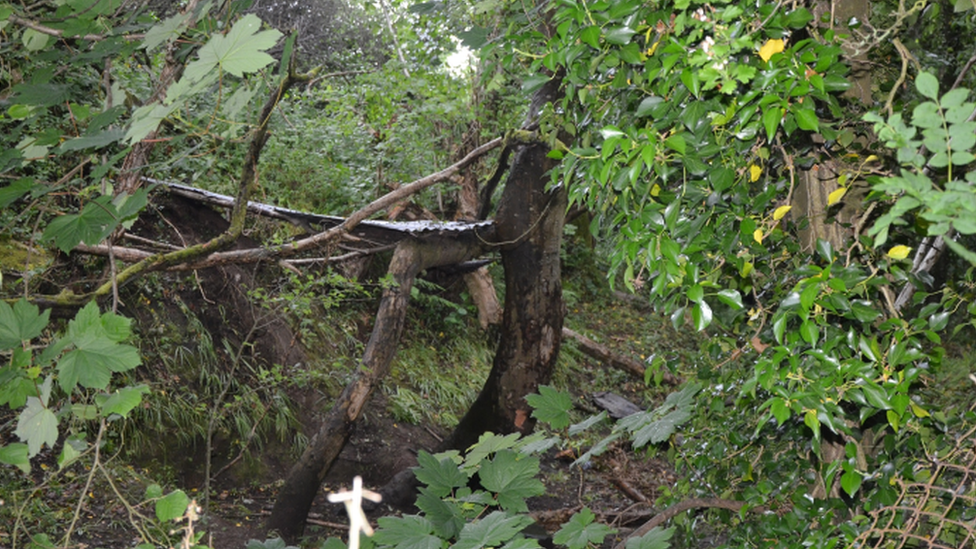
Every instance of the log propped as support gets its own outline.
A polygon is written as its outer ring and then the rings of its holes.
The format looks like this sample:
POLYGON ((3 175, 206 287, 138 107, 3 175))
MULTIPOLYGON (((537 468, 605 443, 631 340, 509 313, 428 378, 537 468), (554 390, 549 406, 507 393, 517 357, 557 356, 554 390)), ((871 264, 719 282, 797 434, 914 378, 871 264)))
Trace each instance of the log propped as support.
POLYGON ((471 235, 463 237, 407 238, 398 244, 387 272, 395 283, 384 290, 374 326, 368 342, 355 380, 346 387, 325 418, 297 463, 291 468, 279 493, 268 522, 268 529, 275 532, 292 544, 303 534, 306 518, 325 476, 349 439, 353 426, 361 415, 371 394, 381 380, 388 375, 398 342, 403 330, 411 289, 417 275, 424 269, 463 262, 480 254, 482 239, 471 235))

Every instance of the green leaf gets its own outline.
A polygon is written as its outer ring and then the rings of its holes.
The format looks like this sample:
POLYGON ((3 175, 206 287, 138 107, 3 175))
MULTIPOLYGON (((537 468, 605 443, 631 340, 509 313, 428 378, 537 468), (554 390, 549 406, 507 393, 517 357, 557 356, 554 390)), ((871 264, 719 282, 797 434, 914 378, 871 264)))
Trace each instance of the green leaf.
POLYGON ((142 384, 137 386, 125 387, 117 390, 110 395, 104 396, 102 401, 98 403, 103 416, 107 416, 111 414, 117 414, 123 417, 127 417, 128 413, 142 401, 142 395, 149 393, 149 389, 147 385, 142 384))
POLYGON ((42 50, 47 46, 48 42, 51 37, 48 34, 42 33, 31 28, 26 28, 22 36, 22 40, 27 50, 32 52, 36 52, 42 50))
POLYGON ((174 520, 183 516, 190 502, 189 497, 181 490, 176 490, 157 500, 155 504, 155 513, 158 520, 164 523, 174 520))
POLYGON ((547 75, 534 75, 524 79, 522 85, 522 91, 529 94, 533 93, 547 83, 552 78, 547 75))
POLYGON ((24 341, 29 341, 40 335, 49 322, 50 308, 41 313, 38 306, 30 303, 21 297, 12 307, 4 301, 0 301, 0 350, 8 350, 22 345, 24 341))
POLYGON ((86 205, 79 214, 69 214, 59 217, 51 222, 45 230, 42 236, 43 241, 53 241, 60 250, 66 253, 70 251, 82 242, 91 245, 96 245, 109 235, 116 228, 115 209, 111 204, 111 196, 101 196, 86 205))
POLYGON ((696 330, 701 331, 708 327, 711 323, 713 319, 713 313, 711 308, 706 301, 702 300, 701 302, 695 304, 692 308, 692 319, 696 330))
POLYGON ((480 462, 491 454, 502 450, 514 448, 518 442, 520 435, 519 433, 513 433, 503 436, 488 432, 480 436, 477 443, 473 445, 468 449, 465 467, 472 467, 476 468, 480 462))
POLYGON ((497 453, 493 460, 482 464, 479 475, 482 486, 487 490, 497 494, 497 500, 503 509, 515 512, 527 512, 526 498, 540 495, 545 492, 545 486, 535 477, 539 472, 539 459, 532 456, 521 455, 510 450, 504 450, 497 453))
POLYGON ((192 80, 199 80, 215 66, 219 66, 224 71, 240 78, 246 73, 253 73, 274 62, 273 58, 264 51, 274 46, 282 34, 275 29, 260 31, 261 21, 255 14, 247 14, 234 24, 226 36, 217 35, 212 37, 209 42, 200 49, 198 55, 198 65, 194 66, 197 62, 192 63, 185 69, 185 75, 192 80))
POLYGON ((860 473, 853 469, 849 462, 845 462, 843 466, 844 470, 840 480, 842 489, 850 496, 853 496, 858 490, 861 485, 863 478, 860 473))
POLYGON ((11 443, 4 446, 0 447, 0 463, 12 465, 20 469, 23 473, 28 474, 31 470, 29 459, 29 452, 27 444, 19 443, 11 443))
POLYGON ((192 11, 185 13, 179 13, 164 20, 153 26, 146 34, 143 43, 140 47, 148 51, 151 51, 164 42, 175 40, 181 33, 188 19, 192 15, 192 11))
POLYGON ((782 119, 783 111, 779 106, 769 106, 764 112, 762 118, 763 124, 767 134, 768 141, 772 143, 777 129, 782 119))
POLYGON ((568 426, 572 422, 568 412, 573 408, 572 397, 567 393, 559 391, 549 386, 540 386, 538 394, 531 394, 525 397, 529 405, 533 407, 532 417, 550 425, 553 429, 560 430, 568 426))
POLYGON ((784 398, 778 397, 774 397, 770 406, 770 410, 779 425, 783 425, 789 420, 792 411, 788 402, 784 398))
POLYGON ((686 293, 687 298, 691 301, 696 303, 700 303, 704 296, 704 289, 700 284, 696 284, 696 285, 689 287, 686 293))
POLYGON ((433 535, 433 524, 426 518, 414 515, 407 515, 400 517, 382 517, 378 519, 379 528, 375 533, 374 538, 377 544, 394 547, 396 549, 439 549, 446 543, 438 537, 433 535))
POLYGON ((104 390, 108 385, 112 372, 123 372, 137 367, 141 362, 137 348, 127 345, 121 345, 103 336, 88 334, 73 341, 77 348, 67 353, 58 364, 59 382, 66 393, 70 392, 78 384, 87 388, 104 390))
POLYGON ((916 88, 921 95, 930 99, 937 100, 939 96, 939 84, 937 78, 929 72, 921 72, 916 78, 916 88))
POLYGON ((417 499, 416 506, 421 511, 431 523, 436 534, 444 539, 452 539, 460 532, 465 522, 462 509, 458 503, 451 501, 446 501, 430 492, 426 487, 419 489, 420 494, 417 499))
POLYGON ((663 102, 663 98, 656 96, 648 96, 643 99, 639 105, 635 114, 638 117, 644 117, 651 113, 659 104, 663 102))
POLYGON ((0 189, 0 208, 5 208, 21 198, 21 197, 35 188, 34 181, 32 178, 24 177, 0 189))
POLYGON ((37 455, 44 444, 51 448, 56 444, 58 436, 58 420, 52 411, 45 407, 40 399, 36 397, 28 397, 25 409, 20 413, 15 433, 21 440, 27 443, 30 457, 37 455))
POLYGON ((583 507, 580 511, 574 514, 560 529, 553 537, 553 543, 565 546, 569 549, 585 549, 592 544, 597 547, 601 546, 606 536, 616 532, 606 525, 601 523, 595 523, 595 514, 587 507, 583 507))
POLYGON ((801 107, 797 104, 794 104, 794 108, 791 109, 796 119, 797 124, 799 128, 808 131, 819 131, 819 120, 813 108, 801 107))
POLYGON ((631 38, 636 32, 628 27, 617 27, 607 31, 605 38, 606 42, 616 45, 624 45, 630 42, 631 38))
POLYGON ((735 309, 742 309, 744 306, 740 292, 737 290, 725 289, 718 292, 717 296, 720 301, 735 309))
POLYGON ((598 414, 591 416, 585 420, 569 427, 568 432, 569 436, 574 436, 586 430, 595 425, 601 424, 609 417, 607 411, 603 411, 598 414))
POLYGON ((149 500, 159 498, 163 496, 163 491, 161 486, 157 484, 150 484, 146 489, 145 495, 145 499, 149 500))
POLYGON ((814 19, 814 16, 805 8, 798 8, 787 13, 783 20, 783 23, 791 28, 798 29, 805 27, 808 23, 814 19))
POLYGON ((431 493, 439 497, 444 497, 452 493, 454 489, 466 486, 468 481, 468 476, 461 472, 455 462, 448 458, 438 459, 425 451, 421 450, 418 455, 418 468, 414 470, 417 480, 426 485, 431 493))
POLYGON ((601 34, 600 28, 595 25, 584 28, 581 30, 579 35, 580 41, 598 50, 600 49, 599 39, 601 34))
POLYGON ((663 529, 659 526, 652 529, 646 534, 637 538, 629 538, 626 543, 626 549, 668 549, 672 546, 669 542, 675 531, 675 527, 663 529))
POLYGON ((105 130, 89 135, 65 141, 58 149, 61 153, 77 150, 81 150, 90 148, 95 149, 104 147, 108 145, 119 141, 124 137, 125 133, 121 128, 105 130))
POLYGON ((512 516, 502 511, 496 511, 479 520, 466 524, 463 528, 456 543, 450 549, 479 549, 487 547, 496 547, 511 539, 525 527, 532 523, 533 519, 525 515, 512 516))

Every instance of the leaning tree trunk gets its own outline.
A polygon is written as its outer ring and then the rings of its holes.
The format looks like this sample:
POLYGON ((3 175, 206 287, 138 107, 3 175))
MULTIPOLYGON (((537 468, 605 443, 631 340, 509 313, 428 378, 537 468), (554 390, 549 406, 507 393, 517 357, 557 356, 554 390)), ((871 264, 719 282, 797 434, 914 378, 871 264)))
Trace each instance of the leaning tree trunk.
POLYGON ((372 333, 365 350, 357 377, 342 393, 312 439, 298 462, 291 468, 278 495, 267 526, 290 543, 296 542, 303 533, 308 513, 324 478, 348 440, 353 426, 360 416, 372 392, 382 378, 388 374, 396 347, 403 329, 411 288, 417 274, 427 268, 457 263, 470 259, 481 252, 480 239, 472 235, 424 240, 409 239, 398 243, 388 270, 395 283, 384 290, 372 333))
MULTIPOLYGON (((558 357, 564 313, 560 264, 560 247, 567 202, 565 187, 559 186, 547 191, 548 172, 556 164, 547 156, 551 147, 541 142, 518 145, 495 220, 497 239, 505 272, 505 300, 502 327, 492 369, 482 391, 450 437, 445 441, 444 446, 462 449, 472 445, 486 430, 498 433, 530 432, 534 424, 525 397, 550 380, 558 357)), ((554 78, 535 95, 529 116, 535 116, 541 106, 555 98, 559 88, 559 78, 554 78)))

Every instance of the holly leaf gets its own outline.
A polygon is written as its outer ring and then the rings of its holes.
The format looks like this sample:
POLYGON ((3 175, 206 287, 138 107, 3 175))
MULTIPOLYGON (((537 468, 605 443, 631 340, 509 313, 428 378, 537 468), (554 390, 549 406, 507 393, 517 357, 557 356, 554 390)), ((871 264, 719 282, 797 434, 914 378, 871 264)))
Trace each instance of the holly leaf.
POLYGON ((450 549, 480 549, 486 547, 496 547, 511 539, 525 527, 532 523, 533 519, 525 515, 511 516, 501 511, 495 511, 480 520, 466 524, 460 534, 457 542, 450 549))
POLYGON ((29 303, 22 298, 12 307, 5 302, 0 301, 0 349, 8 350, 21 345, 24 341, 28 341, 40 335, 49 322, 50 308, 41 313, 38 306, 29 303))
POLYGON ((558 430, 567 427, 571 422, 569 412, 573 406, 572 397, 567 393, 559 391, 549 386, 540 386, 538 394, 531 394, 526 396, 526 400, 534 409, 531 416, 543 422, 549 423, 552 428, 558 430))
POLYGON ((584 507, 567 521, 553 537, 553 543, 560 545, 564 545, 571 549, 586 549, 591 543, 597 547, 601 545, 606 536, 615 531, 603 523, 595 523, 595 515, 589 508, 584 507))
POLYGON ((26 406, 19 416, 18 423, 15 433, 22 441, 27 443, 29 458, 37 455, 44 444, 53 447, 57 441, 58 435, 58 421, 53 412, 44 406, 38 397, 28 397, 26 406))
POLYGON ((483 464, 479 471, 479 476, 482 486, 487 490, 497 494, 497 501, 503 509, 516 512, 527 512, 526 498, 544 494, 545 488, 541 481, 535 478, 539 471, 539 459, 531 456, 520 455, 510 449, 498 452, 492 461, 483 464))
POLYGON ((445 544, 442 540, 432 534, 433 526, 429 520, 423 517, 415 515, 406 515, 401 517, 383 517, 377 520, 380 528, 376 531, 374 538, 377 544, 391 546, 397 549, 439 549, 445 544))

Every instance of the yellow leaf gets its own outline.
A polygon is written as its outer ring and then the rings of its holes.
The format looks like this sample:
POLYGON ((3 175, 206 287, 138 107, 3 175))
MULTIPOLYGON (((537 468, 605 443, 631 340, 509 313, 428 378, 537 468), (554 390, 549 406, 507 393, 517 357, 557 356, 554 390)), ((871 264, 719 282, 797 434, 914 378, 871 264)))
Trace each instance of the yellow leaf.
POLYGON ((910 402, 911 409, 916 417, 921 418, 928 417, 931 415, 927 411, 915 403, 914 402, 910 402))
POLYGON ((780 39, 770 39, 760 48, 759 55, 763 61, 769 61, 774 54, 784 51, 785 47, 784 41, 780 39))
POLYGON ((748 277, 751 273, 753 271, 754 267, 753 263, 746 261, 740 271, 740 277, 744 278, 748 277))
POLYGON ((773 214, 773 219, 777 221, 782 219, 791 209, 792 205, 786 205, 778 207, 773 214))
POLYGON ((655 197, 659 196, 661 189, 659 185, 655 183, 652 187, 650 191, 650 196, 655 197))
POLYGON ((762 173, 762 168, 758 166, 753 164, 754 165, 750 165, 749 170, 750 178, 750 182, 754 182, 758 180, 762 173))
POLYGON ((753 237, 756 242, 761 244, 762 242, 763 237, 763 233, 761 229, 756 229, 753 234, 753 237))
POLYGON ((907 258, 912 248, 902 245, 896 245, 889 249, 887 253, 888 257, 897 260, 902 260, 907 258))
POLYGON ((836 204, 843 198, 847 191, 847 187, 841 187, 831 192, 828 196, 828 206, 832 206, 836 204))

